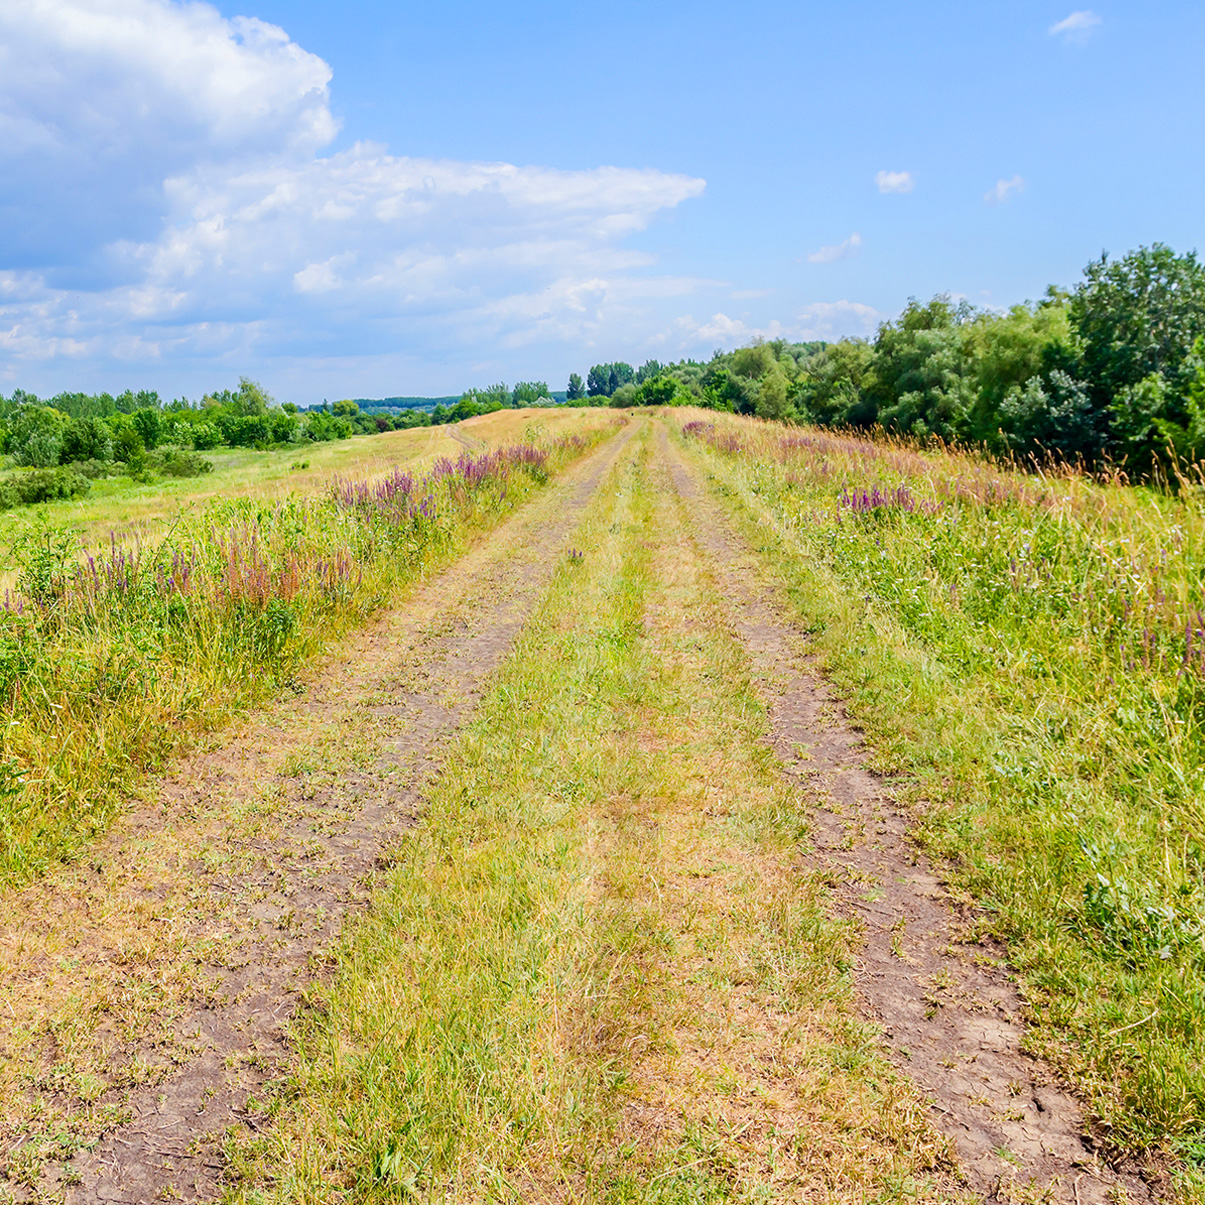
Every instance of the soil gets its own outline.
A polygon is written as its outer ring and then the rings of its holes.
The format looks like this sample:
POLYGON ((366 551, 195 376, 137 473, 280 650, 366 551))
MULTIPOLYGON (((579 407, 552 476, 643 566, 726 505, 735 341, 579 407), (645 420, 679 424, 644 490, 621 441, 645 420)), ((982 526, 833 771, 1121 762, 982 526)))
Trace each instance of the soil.
MULTIPOLYGON (((254 724, 219 750, 187 759, 163 782, 158 799, 122 820, 89 858, 93 899, 72 879, 58 900, 52 882, 26 894, 25 923, 63 924, 77 910, 81 927, 72 962, 95 966, 123 959, 115 936, 88 921, 108 884, 136 884, 171 921, 163 945, 176 950, 205 949, 217 912, 236 939, 220 941, 192 979, 193 988, 156 1029, 111 1045, 113 1069, 138 1068, 142 1087, 113 1090, 95 1103, 115 1105, 127 1119, 63 1168, 50 1168, 26 1195, 62 1193, 73 1203, 211 1199, 220 1193, 224 1170, 222 1147, 228 1127, 263 1124, 256 1098, 287 1067, 289 1021, 323 970, 323 955, 353 912, 368 903, 374 875, 418 813, 424 784, 437 772, 447 743, 472 709, 488 674, 501 663, 545 586, 583 512, 632 433, 631 428, 579 463, 445 572, 421 584, 406 605, 351 642, 341 658, 270 722, 254 724), (144 840, 160 840, 167 829, 193 846, 188 876, 148 886, 131 863, 144 840), (319 775, 281 769, 281 750, 303 750, 306 731, 321 732, 342 746, 351 768, 326 784, 319 775), (267 807, 272 821, 241 829, 230 817, 253 815, 267 807), (187 902, 172 895, 205 899, 190 923, 187 902)), ((47 971, 45 958, 26 968, 31 983, 47 971)), ((50 1040, 46 1063, 62 1055, 50 1040)), ((15 946, 23 935, 0 934, 15 946)))
POLYGON ((942 873, 907 839, 912 817, 898 805, 888 785, 868 767, 866 749, 836 696, 810 663, 806 635, 785 618, 792 611, 783 591, 762 572, 748 545, 709 495, 699 470, 678 453, 661 429, 660 443, 677 489, 695 518, 695 537, 711 560, 717 586, 767 697, 773 750, 790 776, 815 799, 811 864, 831 870, 836 910, 860 920, 864 937, 854 981, 869 1015, 881 1024, 884 1051, 930 1096, 933 1125, 952 1138, 967 1181, 989 1201, 1039 1200, 1080 1205, 1157 1200, 1160 1186, 1133 1170, 1112 1167, 1091 1137, 1079 1104, 1046 1065, 1024 1053, 1025 1004, 999 946, 971 938, 970 910, 950 893, 942 873))

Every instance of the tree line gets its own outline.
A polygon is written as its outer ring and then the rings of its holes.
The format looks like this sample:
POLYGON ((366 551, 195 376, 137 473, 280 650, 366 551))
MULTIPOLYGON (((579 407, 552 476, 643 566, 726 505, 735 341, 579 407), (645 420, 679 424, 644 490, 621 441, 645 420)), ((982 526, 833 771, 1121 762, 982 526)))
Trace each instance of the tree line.
POLYGON ((586 399, 616 405, 689 403, 782 421, 855 428, 881 427, 896 433, 984 447, 995 454, 1059 458, 1095 466, 1109 460, 1139 478, 1167 469, 1172 462, 1205 460, 1205 267, 1194 252, 1180 255, 1158 242, 1112 260, 1105 254, 1087 266, 1082 280, 1069 290, 1052 286, 1042 299, 998 312, 940 295, 925 303, 912 298, 898 318, 882 324, 873 338, 807 343, 760 341, 732 352, 718 352, 706 363, 690 360, 663 366, 652 360, 638 370, 625 363, 598 364, 588 372, 586 399))
POLYGON ((523 381, 510 388, 500 384, 482 390, 470 389, 452 406, 437 404, 430 412, 412 407, 391 414, 362 411, 356 401, 342 400, 305 410, 290 402, 278 404, 259 383, 244 377, 236 389, 216 390, 193 402, 181 397, 165 404, 156 390, 126 391, 118 395, 64 392, 45 400, 18 388, 10 397, 0 396, 0 449, 15 466, 34 468, 69 467, 88 478, 114 470, 140 474, 152 468, 182 475, 204 470, 204 461, 171 451, 199 453, 218 447, 265 449, 452 422, 507 407, 554 404, 545 381, 523 381))

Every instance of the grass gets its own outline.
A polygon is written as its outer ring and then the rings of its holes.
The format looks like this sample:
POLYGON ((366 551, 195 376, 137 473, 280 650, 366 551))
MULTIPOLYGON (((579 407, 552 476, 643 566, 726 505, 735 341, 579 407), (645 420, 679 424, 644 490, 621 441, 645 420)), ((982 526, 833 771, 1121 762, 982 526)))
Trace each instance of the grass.
POLYGON ((825 916, 821 888, 796 865, 808 802, 786 786, 764 742, 766 718, 741 651, 716 608, 706 568, 666 483, 650 472, 647 437, 601 492, 545 598, 429 793, 422 824, 399 850, 371 911, 337 947, 333 976, 297 1027, 298 1068, 271 1105, 274 1124, 234 1142, 232 1199, 240 1202, 553 1200, 570 1202, 951 1201, 945 1147, 926 1125, 924 1103, 880 1061, 849 997, 850 929, 825 916))
POLYGON ((132 547, 118 545, 79 564, 76 537, 43 518, 16 543, 22 591, 0 616, 0 886, 24 882, 56 860, 72 857, 105 826, 139 776, 230 716, 282 688, 306 660, 395 598, 405 583, 491 527, 546 478, 609 429, 596 421, 577 436, 547 438, 543 428, 516 414, 501 431, 525 430, 542 442, 514 445, 516 455, 468 457, 422 477, 397 471, 390 484, 273 501, 252 496, 216 502, 177 524, 161 541, 132 547))
POLYGON ((155 539, 183 514, 200 510, 214 500, 238 498, 273 500, 320 493, 334 477, 367 478, 401 467, 418 470, 442 456, 454 459, 464 450, 475 451, 522 439, 528 427, 552 433, 580 426, 581 411, 504 410, 456 424, 422 428, 265 451, 219 447, 202 454, 214 465, 211 472, 196 478, 157 478, 143 482, 125 476, 97 479, 83 498, 0 513, 0 589, 13 586, 18 569, 9 551, 14 540, 27 529, 35 513, 77 529, 85 546, 93 550, 107 545, 114 536, 120 544, 155 539))
POLYGON ((913 774, 924 839, 947 858, 1007 942, 1033 1010, 1032 1046, 1079 1084, 1107 1141, 1132 1150, 1169 1150, 1193 1161, 1205 1134, 1205 797, 1205 618, 1205 520, 1197 500, 1095 482, 1071 472, 1045 477, 1006 471, 966 456, 898 444, 688 413, 684 444, 705 466, 753 545, 787 586, 824 668, 847 691, 853 712, 868 729, 884 772, 913 774))

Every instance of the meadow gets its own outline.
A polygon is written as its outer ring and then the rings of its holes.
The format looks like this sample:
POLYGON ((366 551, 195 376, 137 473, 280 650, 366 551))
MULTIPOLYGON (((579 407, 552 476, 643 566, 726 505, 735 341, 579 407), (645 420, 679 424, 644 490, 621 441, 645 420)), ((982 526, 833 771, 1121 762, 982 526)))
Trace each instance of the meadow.
POLYGON ((1064 467, 1026 473, 955 451, 858 433, 823 432, 697 412, 683 415, 679 430, 788 586, 821 667, 837 682, 869 736, 880 767, 918 807, 918 836, 949 863, 982 928, 1003 936, 1032 1003, 1031 1045, 1081 1087, 1098 1118, 1102 1140, 1133 1149, 1171 1144, 1192 1161, 1205 1157, 1205 1034, 1205 744, 1205 513, 1188 482, 1180 493, 1131 487, 1064 467))
POLYGON ((304 663, 397 596, 398 589, 487 529, 611 426, 609 417, 559 435, 558 424, 516 411, 477 420, 455 440, 456 458, 440 455, 453 440, 440 428, 345 442, 310 460, 308 492, 299 490, 284 461, 297 453, 234 454, 222 470, 164 492, 135 483, 113 498, 47 506, 9 522, 14 581, 0 608, 0 683, 4 697, 0 755, 0 884, 20 882, 71 855, 102 830, 135 780, 205 732, 220 728, 233 714, 286 688, 304 663))
MULTIPOLYGON (((151 475, 142 481, 123 474, 93 481, 87 495, 43 504, 35 512, 57 524, 67 524, 78 530, 82 543, 94 550, 115 541, 125 544, 154 538, 184 514, 204 508, 211 500, 241 497, 265 500, 313 494, 336 476, 365 477, 390 471, 393 467, 420 468, 441 456, 455 458, 464 450, 481 450, 502 441, 523 439, 525 430, 534 424, 549 432, 573 420, 572 412, 502 410, 458 423, 286 447, 273 450, 217 447, 200 454, 214 467, 202 476, 179 478, 151 475)), ((34 516, 30 507, 0 513, 0 589, 16 580, 10 547, 34 516)))

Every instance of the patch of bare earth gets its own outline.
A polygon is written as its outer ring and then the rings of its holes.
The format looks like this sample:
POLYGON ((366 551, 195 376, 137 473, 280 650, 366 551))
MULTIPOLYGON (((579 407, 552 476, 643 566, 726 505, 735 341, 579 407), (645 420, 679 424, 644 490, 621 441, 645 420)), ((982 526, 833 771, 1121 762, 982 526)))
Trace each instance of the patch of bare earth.
POLYGON ((594 493, 627 442, 626 433, 578 463, 444 572, 418 585, 406 604, 345 643, 306 687, 248 720, 222 747, 183 760, 80 863, 0 903, 0 1067, 1 1198, 128 1202, 210 1199, 220 1191, 224 1167, 220 1151, 229 1126, 265 1124, 255 1099, 288 1061, 287 1026, 346 917, 370 899, 374 874, 415 819, 424 785, 437 772, 447 740, 471 710, 487 675, 503 660, 594 493))
POLYGON ((676 487, 696 521, 693 535, 710 558, 720 595, 764 689, 769 706, 774 750, 786 773, 815 794, 813 864, 831 871, 834 910, 859 919, 864 935, 855 983, 869 1013, 882 1027, 884 1052, 929 1096, 932 1124, 951 1138, 967 1181, 989 1201, 1045 1201, 1084 1205, 1158 1200, 1158 1175, 1114 1167, 1090 1135, 1078 1103, 1044 1064, 1023 1053, 1025 1005, 999 949, 974 937, 972 909, 949 893, 941 875, 908 839, 909 819, 885 782, 867 767, 864 745, 832 692, 809 665, 805 635, 787 621, 788 602, 702 483, 701 473, 662 433, 659 439, 676 487))

